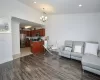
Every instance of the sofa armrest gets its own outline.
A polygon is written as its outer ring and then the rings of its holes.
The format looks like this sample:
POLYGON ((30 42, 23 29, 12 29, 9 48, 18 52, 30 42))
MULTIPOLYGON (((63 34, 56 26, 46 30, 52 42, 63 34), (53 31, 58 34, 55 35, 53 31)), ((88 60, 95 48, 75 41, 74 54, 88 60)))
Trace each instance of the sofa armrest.
POLYGON ((98 57, 100 57, 100 49, 98 52, 98 57))
POLYGON ((64 46, 60 46, 58 50, 59 54, 60 56, 63 50, 64 50, 64 46))

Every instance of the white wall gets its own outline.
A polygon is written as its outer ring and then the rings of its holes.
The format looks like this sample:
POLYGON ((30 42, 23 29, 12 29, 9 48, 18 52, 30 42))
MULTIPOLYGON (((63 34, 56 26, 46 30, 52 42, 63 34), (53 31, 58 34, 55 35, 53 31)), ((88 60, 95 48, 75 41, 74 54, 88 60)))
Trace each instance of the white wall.
MULTIPOLYGON (((10 32, 9 31, 6 33, 0 33, 0 64, 11 60, 13 59, 12 56, 12 36, 10 32), (9 32, 9 33, 8 34, 8 32, 9 32)), ((7 22, 8 22, 9 27, 11 27, 11 19, 12 18, 8 17, 3 18, 5 17, 2 18, 7 22)))
POLYGON ((42 13, 35 10, 36 9, 31 8, 26 5, 21 3, 17 0, 0 0, 0 16, 6 16, 4 15, 11 16, 19 18, 30 21, 38 23, 43 24, 40 20, 40 15, 41 17, 42 13))
POLYGON ((12 38, 11 34, 3 34, 1 35, 0 33, 0 64, 11 60, 13 59, 12 56, 12 51, 11 46, 12 48, 12 43, 11 40, 12 42, 11 38, 12 40, 11 36, 12 38))
POLYGON ((47 36, 51 37, 48 39, 50 39, 49 43, 52 44, 53 44, 57 41, 59 42, 59 46, 60 45, 64 44, 64 41, 67 40, 82 41, 98 41, 100 44, 100 13, 97 13, 93 14, 70 14, 66 15, 68 14, 64 15, 53 15, 49 17, 49 21, 47 23, 46 28, 46 32, 47 36))
POLYGON ((19 25, 20 27, 20 23, 13 20, 12 19, 11 25, 12 23, 12 46, 13 50, 12 48, 13 54, 13 55, 20 54, 20 31, 19 33, 20 30, 19 25))

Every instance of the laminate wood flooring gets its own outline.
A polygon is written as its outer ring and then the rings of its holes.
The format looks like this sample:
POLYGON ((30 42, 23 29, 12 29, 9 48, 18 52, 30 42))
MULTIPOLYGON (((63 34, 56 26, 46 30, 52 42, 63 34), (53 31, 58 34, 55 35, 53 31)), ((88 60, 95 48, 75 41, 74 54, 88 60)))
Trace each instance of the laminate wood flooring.
POLYGON ((77 61, 64 58, 62 56, 60 59, 58 55, 54 55, 52 56, 48 54, 44 55, 42 55, 34 56, 32 53, 31 55, 25 56, 21 58, 16 59, 14 60, 0 65, 0 80, 100 80, 100 76, 90 73, 85 71, 84 74, 83 74, 81 66, 81 62, 77 61))

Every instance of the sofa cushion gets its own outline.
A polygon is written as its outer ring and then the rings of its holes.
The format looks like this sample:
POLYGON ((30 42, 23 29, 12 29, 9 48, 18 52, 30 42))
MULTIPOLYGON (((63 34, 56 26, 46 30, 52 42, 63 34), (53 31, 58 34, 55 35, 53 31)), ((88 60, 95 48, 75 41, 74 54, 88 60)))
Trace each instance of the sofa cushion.
POLYGON ((72 47, 72 44, 73 42, 69 40, 66 40, 64 44, 65 47, 72 47))
POLYGON ((64 51, 65 50, 66 51, 70 51, 71 53, 72 49, 71 47, 65 47, 64 51))
POLYGON ((84 46, 85 42, 79 41, 74 41, 73 43, 73 47, 72 51, 74 52, 75 46, 82 46, 81 51, 81 53, 84 53, 84 46))
POLYGON ((63 52, 62 50, 62 54, 70 55, 71 52, 69 51, 64 50, 63 52))
POLYGON ((71 56, 73 56, 77 57, 82 58, 83 54, 74 52, 71 52, 71 56))
POLYGON ((99 70, 100 70, 100 57, 98 57, 94 55, 90 54, 87 54, 83 56, 82 59, 82 65, 85 66, 99 70))
POLYGON ((98 52, 98 57, 100 57, 100 52, 98 52))
POLYGON ((92 54, 97 56, 98 46, 100 44, 90 43, 86 43, 85 50, 85 54, 92 54))
POLYGON ((74 49, 74 52, 79 53, 81 53, 81 50, 82 46, 78 46, 76 45, 74 49))

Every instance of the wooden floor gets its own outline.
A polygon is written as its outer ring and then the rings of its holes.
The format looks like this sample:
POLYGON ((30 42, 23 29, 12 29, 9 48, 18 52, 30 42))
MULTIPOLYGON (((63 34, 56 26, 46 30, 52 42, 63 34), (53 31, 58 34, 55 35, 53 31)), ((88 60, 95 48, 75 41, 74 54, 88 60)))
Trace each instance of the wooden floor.
POLYGON ((0 65, 0 80, 100 80, 100 76, 95 75, 91 73, 85 71, 84 75, 82 72, 81 63, 77 61, 64 58, 60 58, 56 55, 52 56, 48 55, 41 55, 37 56, 29 55, 30 56, 26 56, 15 60, 4 64, 0 65))

